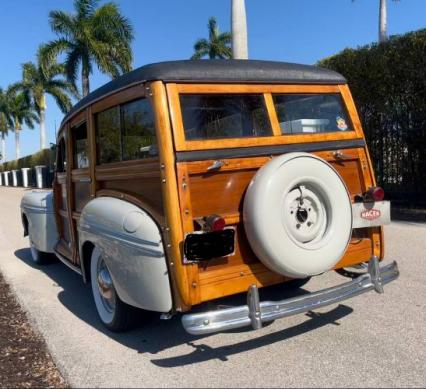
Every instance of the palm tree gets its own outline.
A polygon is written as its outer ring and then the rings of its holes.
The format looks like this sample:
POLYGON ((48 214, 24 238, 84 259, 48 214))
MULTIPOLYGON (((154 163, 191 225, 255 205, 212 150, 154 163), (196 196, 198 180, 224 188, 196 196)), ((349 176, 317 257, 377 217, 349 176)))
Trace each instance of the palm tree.
POLYGON ((72 95, 78 99, 78 94, 76 89, 73 84, 59 76, 64 74, 65 69, 64 65, 55 62, 47 63, 42 70, 40 52, 44 48, 40 47, 37 57, 37 65, 31 62, 24 63, 22 66, 23 70, 23 79, 20 85, 21 89, 29 96, 40 118, 40 149, 45 149, 45 122, 46 100, 46 94, 51 95, 55 100, 58 106, 63 113, 67 113, 73 105, 69 95, 72 95))
POLYGON ((100 71, 109 75, 114 78, 118 77, 121 73, 131 71, 132 55, 132 50, 130 45, 133 39, 133 29, 128 19, 121 15, 117 5, 110 2, 97 8, 99 0, 74 0, 75 14, 59 11, 51 11, 49 15, 50 27, 60 37, 46 44, 41 53, 44 67, 60 54, 65 54, 65 69, 68 80, 75 84, 77 77, 77 70, 81 68, 82 91, 84 97, 90 92, 89 77, 93 70, 93 63, 97 65, 100 71))
MULTIPOLYGON (((379 37, 379 43, 384 42, 388 39, 387 30, 387 0, 380 0, 379 3, 379 34, 378 39, 379 37)), ((398 0, 391 0, 394 1, 400 1, 398 0)), ((354 1, 356 0, 351 0, 354 1)))
POLYGON ((6 92, 6 101, 10 118, 15 136, 16 159, 20 159, 20 133, 22 129, 22 125, 25 123, 29 128, 34 129, 34 123, 39 123, 39 116, 38 116, 35 108, 25 93, 19 91, 19 85, 16 84, 9 87, 6 92))
POLYGON ((12 122, 10 115, 6 93, 0 87, 0 122, 1 144, 1 156, 0 161, 5 162, 7 158, 5 138, 7 134, 13 123, 12 122))
POLYGON ((228 32, 220 33, 217 23, 216 18, 210 17, 208 22, 209 40, 205 39, 198 39, 194 45, 195 54, 190 58, 197 60, 207 56, 211 59, 227 59, 232 58, 232 52, 229 46, 231 42, 231 34, 228 32))
POLYGON ((245 4, 245 0, 232 0, 231 22, 232 30, 232 50, 233 58, 238 59, 248 59, 247 32, 247 26, 245 4))

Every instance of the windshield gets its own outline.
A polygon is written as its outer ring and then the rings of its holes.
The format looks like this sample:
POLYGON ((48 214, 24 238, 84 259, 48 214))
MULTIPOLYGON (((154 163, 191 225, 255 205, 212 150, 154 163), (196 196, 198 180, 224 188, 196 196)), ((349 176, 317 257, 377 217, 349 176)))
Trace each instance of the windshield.
POLYGON ((263 94, 182 94, 180 97, 181 108, 186 140, 215 139, 253 137, 272 136, 272 131, 270 122, 266 108, 263 94))
POLYGON ((343 103, 341 96, 338 94, 275 94, 273 98, 282 134, 302 134, 317 133, 340 132, 353 130, 343 103))

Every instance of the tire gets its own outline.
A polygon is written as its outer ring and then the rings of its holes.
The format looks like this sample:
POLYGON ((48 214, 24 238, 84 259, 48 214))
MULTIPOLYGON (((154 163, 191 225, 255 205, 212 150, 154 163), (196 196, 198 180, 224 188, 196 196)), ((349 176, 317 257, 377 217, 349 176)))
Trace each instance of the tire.
POLYGON ((31 258, 32 262, 37 265, 43 265, 47 264, 51 262, 51 254, 40 251, 35 247, 34 243, 30 240, 30 244, 31 258))
POLYGON ((294 278, 304 278, 320 274, 332 269, 343 256, 349 243, 352 230, 352 210, 350 198, 344 181, 333 167, 319 157, 305 153, 289 153, 273 159, 259 170, 249 185, 244 201, 243 217, 246 234, 252 249, 262 262, 270 269, 280 274, 294 278))
POLYGON ((116 332, 120 332, 128 330, 134 324, 136 315, 136 308, 130 306, 121 301, 114 287, 112 279, 108 269, 99 249, 95 247, 92 252, 90 270, 92 293, 99 317, 104 326, 110 330, 116 332))

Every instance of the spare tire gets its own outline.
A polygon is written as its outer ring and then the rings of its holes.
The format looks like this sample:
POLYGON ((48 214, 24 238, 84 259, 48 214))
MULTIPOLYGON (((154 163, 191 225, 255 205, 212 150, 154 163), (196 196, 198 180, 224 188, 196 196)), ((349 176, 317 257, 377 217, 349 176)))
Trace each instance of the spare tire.
POLYGON ((280 274, 294 278, 303 278, 319 274, 332 269, 345 253, 351 237, 352 225, 352 209, 349 193, 343 180, 335 169, 323 159, 307 153, 290 153, 275 158, 259 169, 249 185, 244 201, 243 217, 245 230, 251 247, 260 260, 270 269, 280 274))

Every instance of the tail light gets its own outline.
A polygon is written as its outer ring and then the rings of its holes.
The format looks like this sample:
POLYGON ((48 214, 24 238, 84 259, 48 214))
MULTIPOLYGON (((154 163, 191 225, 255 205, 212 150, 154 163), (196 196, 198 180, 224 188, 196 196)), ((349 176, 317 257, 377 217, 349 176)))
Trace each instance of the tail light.
POLYGON ((206 216, 205 218, 205 222, 204 229, 210 231, 219 231, 223 230, 226 225, 225 219, 222 217, 218 215, 213 215, 206 216))
POLYGON ((375 187, 371 187, 364 195, 364 201, 367 202, 377 201, 381 201, 384 199, 385 193, 382 187, 377 186, 375 187))

